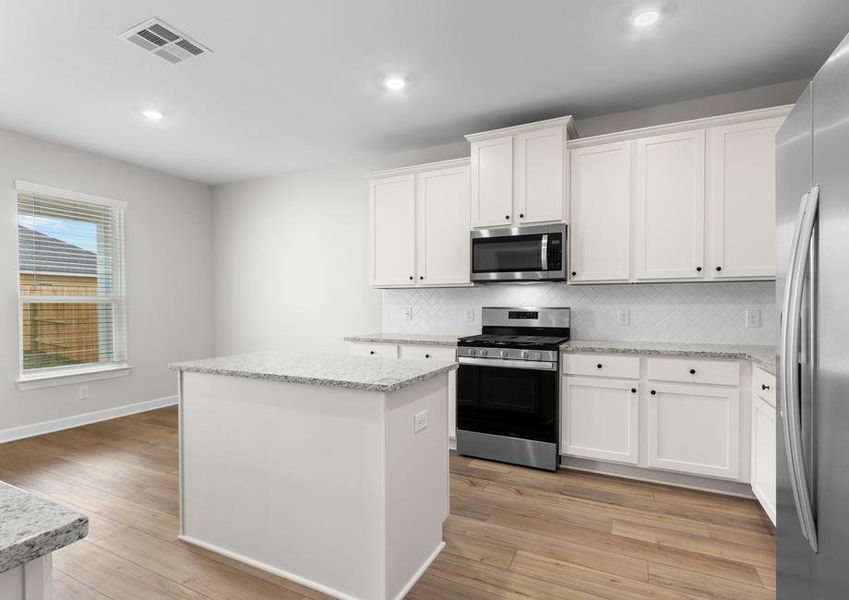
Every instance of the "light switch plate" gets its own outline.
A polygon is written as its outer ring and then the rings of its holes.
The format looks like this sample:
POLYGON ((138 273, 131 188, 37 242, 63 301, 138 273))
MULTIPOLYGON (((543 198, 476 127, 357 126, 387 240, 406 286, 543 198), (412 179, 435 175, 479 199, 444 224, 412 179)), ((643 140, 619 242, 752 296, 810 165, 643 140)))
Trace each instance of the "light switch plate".
POLYGON ((414 415, 414 435, 422 431, 427 428, 429 420, 429 414, 428 410, 424 410, 414 415))
POLYGON ((474 322, 475 318, 474 309, 466 309, 464 312, 464 317, 466 322, 474 322))

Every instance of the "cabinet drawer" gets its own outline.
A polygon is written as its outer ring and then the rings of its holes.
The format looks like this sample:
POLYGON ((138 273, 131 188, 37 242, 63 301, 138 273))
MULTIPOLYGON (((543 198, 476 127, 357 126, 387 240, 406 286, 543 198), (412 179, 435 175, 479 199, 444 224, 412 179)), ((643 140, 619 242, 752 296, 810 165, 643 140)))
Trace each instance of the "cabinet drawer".
POLYGON ((776 407, 775 396, 775 377, 758 367, 753 367, 752 382, 752 392, 753 396, 758 396, 764 400, 774 408, 776 407))
POLYGON ((413 345, 400 345, 400 359, 434 359, 452 361, 456 359, 456 348, 450 347, 413 345))
POLYGON ((394 344, 364 343, 354 342, 349 342, 349 354, 356 356, 373 356, 391 358, 398 358, 398 346, 394 344))
POLYGON ((597 354, 592 353, 586 354, 577 354, 565 353, 563 357, 563 375, 574 375, 595 376, 637 379, 640 373, 639 362, 639 357, 632 356, 597 354))
POLYGON ((727 385, 740 385, 740 363, 735 361, 713 361, 670 358, 648 358, 647 363, 647 376, 648 380, 727 385))

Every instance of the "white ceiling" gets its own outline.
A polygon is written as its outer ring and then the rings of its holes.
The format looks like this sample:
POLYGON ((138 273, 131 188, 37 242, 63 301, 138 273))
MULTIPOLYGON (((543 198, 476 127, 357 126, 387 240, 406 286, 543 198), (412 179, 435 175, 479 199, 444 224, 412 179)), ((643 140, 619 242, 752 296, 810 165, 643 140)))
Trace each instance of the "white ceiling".
POLYGON ((465 133, 567 114, 580 118, 812 76, 849 28, 848 0, 359 0, 254 0, 247 2, 212 0, 3 0, 0 18, 0 127, 64 143, 210 184, 335 163, 360 156, 456 141, 465 133), (116 37, 122 31, 155 15, 213 50, 212 54, 178 65, 169 64, 116 37), (636 31, 627 25, 635 9, 662 5, 665 18, 650 30, 636 31), (380 75, 391 72, 408 73, 413 86, 401 96, 387 93, 379 86, 380 75), (159 107, 167 117, 158 123, 147 123, 137 112, 143 107, 159 107))

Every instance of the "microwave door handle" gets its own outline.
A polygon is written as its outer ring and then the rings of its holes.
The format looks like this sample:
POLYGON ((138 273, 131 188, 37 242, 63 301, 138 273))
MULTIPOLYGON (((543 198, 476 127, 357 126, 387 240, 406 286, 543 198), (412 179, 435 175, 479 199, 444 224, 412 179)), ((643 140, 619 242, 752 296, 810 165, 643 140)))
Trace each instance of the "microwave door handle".
POLYGON ((541 271, 548 271, 548 234, 543 234, 541 240, 540 253, 541 251, 541 271))

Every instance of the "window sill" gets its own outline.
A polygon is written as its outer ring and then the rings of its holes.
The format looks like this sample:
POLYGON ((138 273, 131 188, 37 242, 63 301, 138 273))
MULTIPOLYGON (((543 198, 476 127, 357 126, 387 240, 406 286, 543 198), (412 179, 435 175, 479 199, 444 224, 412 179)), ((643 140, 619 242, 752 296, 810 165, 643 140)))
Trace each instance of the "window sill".
POLYGON ((33 375, 20 375, 16 382, 17 388, 21 390, 28 390, 59 386, 98 380, 124 377, 128 375, 132 367, 126 364, 115 364, 106 366, 61 370, 33 375))

